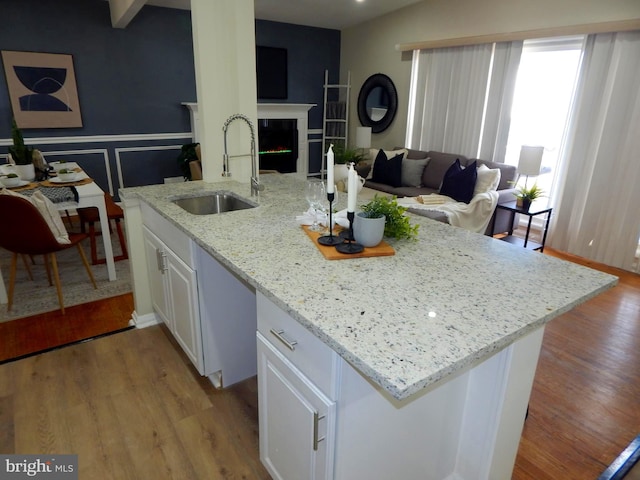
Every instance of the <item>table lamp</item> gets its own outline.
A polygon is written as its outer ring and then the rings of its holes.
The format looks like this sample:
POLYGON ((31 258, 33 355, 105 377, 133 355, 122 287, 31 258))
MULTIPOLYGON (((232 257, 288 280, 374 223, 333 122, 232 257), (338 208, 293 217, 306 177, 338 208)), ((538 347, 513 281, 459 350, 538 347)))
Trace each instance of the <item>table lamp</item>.
POLYGON ((518 175, 526 175, 525 184, 525 189, 528 180, 528 176, 536 176, 540 173, 542 157, 544 152, 544 146, 528 146, 522 145, 518 165, 518 175))
POLYGON ((368 157, 366 150, 371 147, 371 135, 372 131, 371 127, 357 127, 356 132, 356 148, 360 149, 361 159, 367 159, 368 157))

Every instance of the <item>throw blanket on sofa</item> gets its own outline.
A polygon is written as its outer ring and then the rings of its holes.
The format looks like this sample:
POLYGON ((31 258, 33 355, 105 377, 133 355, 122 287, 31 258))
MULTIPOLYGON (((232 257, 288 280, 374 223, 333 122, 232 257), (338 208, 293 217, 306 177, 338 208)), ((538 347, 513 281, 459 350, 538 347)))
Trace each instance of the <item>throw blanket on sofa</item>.
POLYGON ((479 233, 484 233, 490 221, 497 204, 499 194, 495 191, 488 191, 488 192, 476 194, 472 199, 469 204, 462 202, 457 202, 451 198, 446 196, 437 194, 423 195, 416 197, 397 198, 398 204, 408 208, 412 212, 420 215, 427 211, 436 212, 440 212, 446 216, 450 224, 456 226, 479 233))

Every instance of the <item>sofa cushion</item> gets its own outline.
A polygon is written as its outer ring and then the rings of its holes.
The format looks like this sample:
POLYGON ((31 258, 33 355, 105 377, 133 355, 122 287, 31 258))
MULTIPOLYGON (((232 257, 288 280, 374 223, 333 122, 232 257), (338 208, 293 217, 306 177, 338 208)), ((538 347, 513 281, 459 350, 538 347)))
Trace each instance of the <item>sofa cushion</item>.
POLYGON ((375 182, 386 184, 395 187, 400 187, 402 184, 401 178, 402 172, 402 161, 404 156, 404 152, 397 154, 391 158, 388 159, 384 151, 380 150, 377 155, 373 167, 373 173, 371 179, 375 182))
POLYGON ((497 189, 498 190, 508 189, 513 188, 514 183, 517 179, 517 170, 516 166, 506 164, 502 163, 489 161, 478 159, 474 159, 470 161, 477 161, 477 165, 486 165, 490 169, 499 169, 501 173, 499 183, 497 189))
POLYGON ((440 152, 430 151, 428 155, 430 159, 424 170, 422 182, 423 185, 430 188, 439 189, 442 183, 446 171, 458 160, 463 167, 467 164, 467 158, 460 155, 444 153, 440 152))
POLYGON ((437 193, 437 190, 430 189, 423 187, 393 187, 389 185, 375 182, 367 179, 364 186, 371 189, 397 196, 398 198, 407 197, 414 197, 431 193, 437 193))
POLYGON ((375 149, 373 148, 369 150, 369 158, 368 162, 370 166, 369 172, 365 178, 368 179, 372 179, 375 166, 375 161, 380 151, 383 151, 387 159, 393 158, 399 154, 403 153, 403 157, 407 155, 407 149, 402 148, 388 151, 389 150, 375 149))
POLYGON ((474 192, 474 196, 478 194, 496 190, 501 178, 501 173, 500 169, 490 169, 485 165, 483 164, 478 166, 477 171, 477 178, 474 192))
POLYGON ((477 171, 476 162, 474 162, 466 168, 462 167, 459 160, 456 160, 454 164, 445 172, 441 188, 439 193, 450 197, 459 202, 469 203, 473 197, 477 176, 477 171))
POLYGON ((430 158, 426 157, 421 159, 412 159, 404 158, 402 162, 402 186, 409 187, 422 187, 422 178, 423 172, 430 158))

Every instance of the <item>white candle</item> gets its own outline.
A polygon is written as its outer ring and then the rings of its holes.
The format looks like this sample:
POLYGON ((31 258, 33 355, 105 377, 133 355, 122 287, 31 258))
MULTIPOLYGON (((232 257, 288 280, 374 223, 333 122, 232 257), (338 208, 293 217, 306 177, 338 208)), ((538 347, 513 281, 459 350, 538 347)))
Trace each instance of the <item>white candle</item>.
POLYGON ((334 153, 332 148, 334 144, 330 144, 327 154, 327 186, 326 190, 328 194, 334 193, 334 153))
POLYGON ((356 181, 356 172, 352 164, 350 164, 348 172, 348 177, 347 181, 348 189, 348 199, 347 212, 355 212, 357 192, 356 181))

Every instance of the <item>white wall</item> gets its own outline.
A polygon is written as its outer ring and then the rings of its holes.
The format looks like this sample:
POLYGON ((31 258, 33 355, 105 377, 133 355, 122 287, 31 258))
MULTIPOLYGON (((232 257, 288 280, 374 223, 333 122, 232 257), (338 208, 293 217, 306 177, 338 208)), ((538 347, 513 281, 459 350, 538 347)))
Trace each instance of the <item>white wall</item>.
POLYGON ((357 114, 357 97, 363 82, 372 74, 383 73, 389 76, 394 82, 398 91, 399 110, 393 123, 387 131, 372 136, 372 147, 389 147, 404 145, 411 69, 411 52, 401 53, 395 49, 396 44, 451 38, 510 32, 633 19, 640 19, 640 0, 486 0, 480 4, 475 0, 427 0, 374 20, 342 31, 341 70, 343 77, 350 70, 352 81, 350 138, 355 138, 355 128, 360 125, 357 114))

